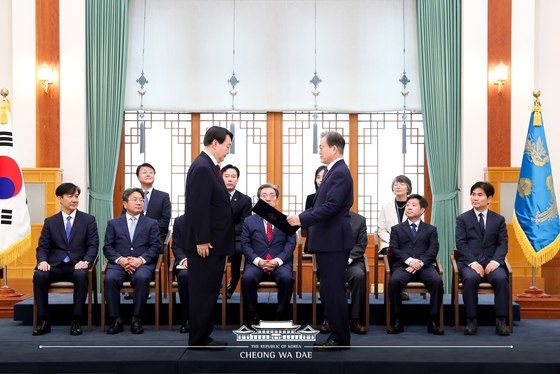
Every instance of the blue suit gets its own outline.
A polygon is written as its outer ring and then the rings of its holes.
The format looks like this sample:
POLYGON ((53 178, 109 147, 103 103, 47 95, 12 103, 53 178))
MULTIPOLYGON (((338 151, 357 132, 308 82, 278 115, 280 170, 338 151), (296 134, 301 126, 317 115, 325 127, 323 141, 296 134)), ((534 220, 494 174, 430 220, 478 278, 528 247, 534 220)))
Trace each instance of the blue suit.
POLYGON ((107 226, 103 251, 109 262, 105 277, 105 285, 109 318, 119 317, 120 297, 120 292, 123 282, 128 280, 132 281, 134 290, 133 297, 133 316, 140 317, 147 300, 149 283, 153 279, 155 267, 162 245, 157 221, 140 214, 132 241, 130 237, 126 215, 110 220, 107 226), (142 257, 146 262, 142 265, 131 275, 126 272, 123 267, 115 263, 118 257, 142 257))
POLYGON ((508 306, 510 294, 508 276, 505 266, 505 258, 508 248, 508 239, 505 221, 504 217, 488 209, 484 236, 478 222, 477 212, 472 209, 456 217, 456 245, 459 253, 458 264, 463 286, 463 297, 467 318, 476 318, 478 302, 478 290, 480 282, 491 282, 495 295, 496 317, 506 317, 508 313, 508 306), (468 264, 476 261, 485 268, 491 260, 498 262, 500 266, 482 279, 468 264))
POLYGON ((252 215, 244 220, 243 229, 241 237, 241 246, 246 259, 245 268, 242 277, 242 284, 244 293, 247 303, 247 309, 250 314, 255 314, 257 306, 257 287, 258 283, 266 279, 273 279, 278 285, 278 299, 277 314, 282 317, 288 307, 293 289, 293 278, 292 274, 293 260, 293 253, 295 246, 295 235, 288 236, 279 229, 274 228, 272 237, 269 243, 266 238, 265 222, 262 218, 256 215, 252 215), (267 257, 271 259, 279 258, 284 264, 274 269, 270 274, 266 274, 262 269, 252 263, 257 258, 266 259, 267 257))
POLYGON ((349 210, 353 203, 353 181, 349 170, 343 159, 339 160, 324 174, 323 181, 316 193, 315 201, 312 208, 303 212, 299 216, 302 228, 308 228, 309 252, 315 253, 319 269, 321 273, 321 299, 325 306, 325 311, 328 316, 332 331, 331 338, 341 345, 350 345, 349 320, 346 297, 346 266, 350 250, 354 247, 355 242, 350 222, 349 210))

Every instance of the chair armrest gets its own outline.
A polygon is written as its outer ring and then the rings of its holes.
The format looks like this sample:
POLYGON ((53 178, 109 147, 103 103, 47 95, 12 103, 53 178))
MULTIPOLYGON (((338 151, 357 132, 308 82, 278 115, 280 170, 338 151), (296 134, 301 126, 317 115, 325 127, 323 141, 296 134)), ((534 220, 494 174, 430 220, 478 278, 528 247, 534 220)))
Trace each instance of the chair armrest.
POLYGON ((96 267, 97 267, 98 261, 98 257, 97 255, 91 264, 89 264, 88 273, 88 275, 93 273, 94 272, 96 267))
POLYGON ((106 271, 109 261, 107 261, 109 260, 105 261, 102 268, 102 272, 103 276, 105 275, 106 271))
POLYGON ((160 270, 162 266, 163 260, 163 254, 159 254, 158 256, 158 260, 156 264, 155 272, 156 276, 160 273, 160 270))
POLYGON ((506 257, 505 262, 506 268, 509 276, 511 279, 512 274, 512 270, 511 266, 509 262, 506 257))
POLYGON ((312 254, 312 271, 315 275, 317 272, 317 265, 316 258, 315 254, 312 254))
POLYGON ((390 274, 390 267, 388 257, 387 255, 383 255, 383 260, 385 269, 385 273, 388 277, 390 274))
POLYGON ((169 231, 168 232, 166 235, 166 237, 164 241, 164 248, 165 246, 169 247, 171 242, 172 242, 172 233, 173 232, 169 231))
POLYGON ((173 272, 174 265, 174 261, 170 261, 168 269, 168 274, 171 276, 173 272))
POLYGON ((438 270, 439 273, 443 280, 443 267, 440 260, 439 261, 439 257, 436 257, 436 263, 438 270))
POLYGON ((245 255, 242 255, 241 261, 240 274, 243 274, 246 260, 245 257, 245 255))
POLYGON ((370 271, 368 260, 366 255, 364 255, 364 259, 365 271, 367 275, 368 273, 369 275, 370 271))
POLYGON ((450 256, 451 261, 452 269, 453 274, 458 274, 458 267, 457 262, 454 255, 452 253, 450 256))

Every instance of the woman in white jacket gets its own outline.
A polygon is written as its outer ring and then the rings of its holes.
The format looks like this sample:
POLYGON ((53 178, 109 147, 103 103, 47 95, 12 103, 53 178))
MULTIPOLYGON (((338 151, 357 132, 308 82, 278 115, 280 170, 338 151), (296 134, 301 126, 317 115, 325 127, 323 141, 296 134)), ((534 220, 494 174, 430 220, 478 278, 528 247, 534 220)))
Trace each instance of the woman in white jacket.
POLYGON ((378 221, 378 235, 380 239, 380 254, 385 254, 389 246, 391 227, 400 223, 407 219, 404 213, 407 197, 412 191, 412 184, 409 178, 403 175, 398 175, 392 182, 392 190, 395 195, 395 199, 390 201, 383 205, 378 221))

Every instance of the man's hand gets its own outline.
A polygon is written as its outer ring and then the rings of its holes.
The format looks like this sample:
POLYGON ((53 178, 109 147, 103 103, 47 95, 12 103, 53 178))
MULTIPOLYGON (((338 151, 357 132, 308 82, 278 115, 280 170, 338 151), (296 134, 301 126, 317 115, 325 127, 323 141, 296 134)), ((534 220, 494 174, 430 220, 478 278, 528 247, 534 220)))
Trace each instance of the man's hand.
POLYGON ((410 262, 409 266, 413 268, 417 271, 421 269, 423 265, 421 261, 417 259, 412 259, 410 262))
POLYGON ((264 260, 260 260, 258 264, 258 267, 262 269, 263 271, 267 271, 268 263, 268 261, 264 260))
POLYGON ((45 261, 43 261, 39 263, 37 267, 39 269, 37 270, 46 271, 50 271, 50 265, 45 261))
POLYGON ((130 267, 133 272, 140 267, 143 263, 142 259, 138 257, 129 257, 129 263, 130 267))
POLYGON ((88 268, 88 264, 84 261, 80 261, 76 264, 75 265, 75 269, 77 270, 82 269, 86 269, 88 268))
POLYGON ((210 249, 214 247, 209 243, 203 243, 205 244, 201 244, 197 245, 197 251, 200 257, 204 258, 210 255, 210 249))
POLYGON ((187 258, 183 259, 179 264, 181 266, 185 268, 186 269, 188 269, 188 263, 187 258))
POLYGON ((130 257, 121 257, 117 262, 117 264, 121 266, 128 274, 132 274, 134 272, 131 267, 130 261, 130 257))
POLYGON ((494 262, 490 262, 485 268, 484 270, 485 274, 489 274, 498 268, 500 265, 494 262))
POLYGON ((411 274, 415 274, 417 270, 412 266, 408 266, 406 269, 406 271, 410 273, 411 274))
POLYGON ((299 215, 291 215, 287 217, 287 222, 292 226, 300 226, 301 224, 300 222, 299 215))
POLYGON ((485 273, 483 267, 477 262, 475 262, 470 265, 469 265, 481 278, 485 276, 485 273))

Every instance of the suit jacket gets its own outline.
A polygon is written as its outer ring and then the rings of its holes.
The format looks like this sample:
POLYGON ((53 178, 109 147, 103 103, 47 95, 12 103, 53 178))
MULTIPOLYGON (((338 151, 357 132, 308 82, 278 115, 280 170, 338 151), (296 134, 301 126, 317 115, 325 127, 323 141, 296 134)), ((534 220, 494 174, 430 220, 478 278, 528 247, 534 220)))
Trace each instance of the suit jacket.
POLYGON ((133 256, 131 257, 142 257, 146 262, 146 264, 156 264, 158 256, 162 247, 158 224, 155 220, 140 214, 138 220, 133 239, 130 239, 126 215, 122 215, 108 222, 106 231, 103 251, 106 258, 113 264, 119 257, 133 256))
POLYGON ((252 205, 252 201, 250 197, 236 190, 233 195, 231 199, 231 204, 233 219, 235 226, 235 250, 237 254, 242 252, 241 242, 241 238, 243 227, 244 220, 251 215, 252 205))
MULTIPOLYGON (((169 224, 171 216, 171 204, 169 194, 165 192, 158 190, 154 188, 150 194, 149 198, 148 209, 144 215, 157 221, 158 221, 159 229, 162 242, 165 241, 169 228, 169 224)), ((121 214, 125 214, 127 212, 123 207, 121 214)))
POLYGON ((312 208, 314 200, 315 200, 316 193, 315 193, 308 195, 306 198, 305 206, 305 210, 312 208))
POLYGON ((210 243, 213 247, 210 251, 210 255, 227 256, 234 254, 235 244, 235 238, 233 217, 229 194, 220 174, 216 169, 210 157, 206 153, 202 152, 191 164, 187 175, 185 196, 186 202, 185 241, 187 250, 196 252, 196 244, 210 243))
POLYGON ((407 221, 396 225, 391 228, 390 241, 390 248, 393 259, 393 267, 409 267, 404 263, 410 257, 421 260, 425 266, 435 263, 439 248, 438 236, 436 227, 421 221, 417 229, 416 237, 414 238, 407 220, 407 221))
POLYGON ((186 216, 184 214, 175 218, 173 228, 172 239, 172 249, 175 260, 175 265, 179 264, 182 260, 186 258, 186 254, 184 234, 185 222, 186 216))
POLYGON ((284 262, 282 266, 287 265, 292 266, 293 258, 293 253, 295 246, 295 234, 290 236, 287 235, 279 229, 274 228, 272 239, 269 244, 266 239, 265 222, 259 215, 253 215, 246 218, 244 223, 241 241, 243 252, 248 262, 252 263, 258 257, 265 259, 266 254, 270 254, 273 258, 279 258, 284 262))
POLYGON ((382 206, 381 212, 379 216, 378 225, 378 233, 380 240, 380 249, 389 248, 391 227, 407 220, 405 213, 400 223, 395 206, 395 200, 393 199, 382 206))
POLYGON ((353 212, 350 212, 350 222, 352 230, 353 237, 355 242, 354 246, 351 250, 349 256, 353 261, 362 260, 368 243, 366 219, 363 216, 353 212))
POLYGON ((312 208, 301 213, 299 216, 302 227, 308 228, 308 239, 309 243, 308 247, 310 252, 321 252, 350 251, 353 247, 355 243, 350 224, 350 219, 349 210, 353 203, 353 181, 349 169, 343 160, 338 160, 324 176, 321 184, 316 194, 315 202, 312 208))
POLYGON ((474 209, 472 209, 458 216, 456 220, 456 245, 459 252, 459 263, 466 265, 476 261, 485 264, 493 260, 498 262, 501 266, 505 266, 505 259, 508 249, 508 239, 505 221, 504 217, 492 211, 488 210, 486 222, 485 235, 483 236, 479 226, 477 214, 474 209))
POLYGON ((61 212, 58 213, 45 219, 36 251, 36 257, 38 262, 46 261, 49 265, 54 266, 59 265, 67 255, 76 263, 83 260, 92 263, 97 256, 99 244, 99 237, 95 217, 77 210, 76 214, 72 227, 69 241, 67 241, 65 227, 61 212))

